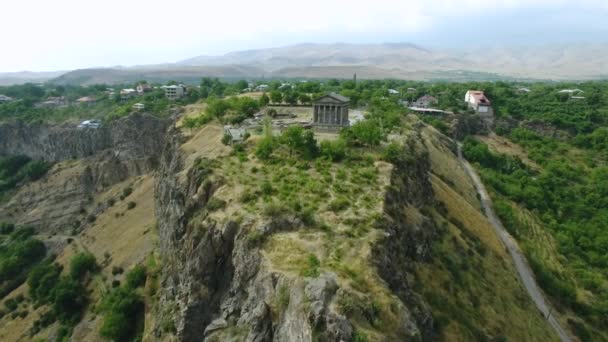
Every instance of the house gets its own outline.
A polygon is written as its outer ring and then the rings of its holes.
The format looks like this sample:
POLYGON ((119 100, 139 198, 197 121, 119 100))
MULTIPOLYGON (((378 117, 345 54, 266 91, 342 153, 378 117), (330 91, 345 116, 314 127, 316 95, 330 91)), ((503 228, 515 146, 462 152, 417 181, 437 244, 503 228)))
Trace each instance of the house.
POLYGON ((67 99, 63 96, 59 97, 50 97, 48 98, 44 101, 37 104, 36 103, 36 107, 50 108, 54 107, 58 107, 67 105, 68 103, 67 99))
POLYGON ((263 92, 267 91, 269 88, 269 86, 265 84, 260 84, 262 85, 258 85, 255 89, 256 91, 263 92))
POLYGON ((415 93, 417 92, 416 88, 407 88, 407 92, 410 93, 415 93))
POLYGON ((165 86, 161 87, 165 90, 165 95, 167 99, 172 100, 176 100, 186 96, 187 92, 186 87, 182 84, 178 84, 180 85, 173 85, 165 86))
POLYGON ((137 85, 136 90, 139 95, 143 94, 152 90, 152 86, 150 84, 146 83, 141 83, 137 85))
POLYGON ((230 144, 242 142, 246 139, 247 131, 243 128, 237 128, 230 126, 225 126, 224 129, 224 133, 225 135, 230 137, 230 144))
POLYGON ((491 111, 491 103, 489 99, 485 95, 483 91, 469 90, 465 95, 465 102, 478 113, 487 113, 491 111))
POLYGON ((423 108, 429 108, 433 106, 438 104, 438 100, 434 97, 427 94, 421 97, 414 102, 412 103, 412 107, 423 108))
POLYGON ((86 120, 80 123, 77 127, 77 128, 82 129, 97 129, 101 127, 101 121, 96 119, 92 119, 90 120, 86 120))
POLYGON ((529 88, 521 87, 517 89, 517 92, 520 93, 529 93, 531 90, 529 88))
POLYGON ((145 104, 141 103, 136 103, 131 107, 135 110, 140 111, 145 109, 145 104))
POLYGON ((128 100, 128 99, 136 94, 136 90, 131 88, 126 88, 128 89, 121 89, 120 92, 120 98, 123 100, 128 100))
POLYGON ((0 94, 0 103, 5 103, 13 101, 13 98, 0 94))
POLYGON ((92 97, 88 97, 82 97, 76 100, 75 102, 81 105, 86 105, 88 106, 93 105, 96 103, 96 99, 92 97))
POLYGON ((585 92, 579 89, 561 89, 563 90, 559 90, 558 93, 563 94, 567 94, 571 95, 585 92))
POLYGON ((295 87, 289 83, 282 83, 280 87, 277 89, 281 90, 292 89, 295 87))
POLYGON ((349 98, 333 93, 317 98, 313 102, 313 125, 317 130, 337 131, 344 127, 348 127, 350 125, 349 120, 349 98))
POLYGON ((398 95, 401 93, 397 90, 393 89, 388 89, 388 94, 391 95, 398 95))

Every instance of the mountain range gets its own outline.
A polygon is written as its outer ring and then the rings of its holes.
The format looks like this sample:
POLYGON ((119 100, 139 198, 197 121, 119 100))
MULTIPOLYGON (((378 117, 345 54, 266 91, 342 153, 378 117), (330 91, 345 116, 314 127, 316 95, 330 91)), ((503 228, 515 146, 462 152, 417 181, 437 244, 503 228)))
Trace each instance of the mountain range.
POLYGON ((203 75, 227 79, 246 78, 350 78, 355 72, 359 78, 370 79, 392 78, 397 79, 462 81, 467 80, 586 80, 608 78, 608 43, 581 43, 534 46, 519 46, 464 47, 450 49, 426 47, 409 43, 353 44, 342 43, 326 44, 305 43, 282 47, 237 51, 218 56, 199 56, 172 63, 123 67, 82 69, 67 72, 58 77, 48 79, 61 84, 83 84, 133 82, 142 79, 162 82, 175 79, 188 83, 196 83, 203 75))

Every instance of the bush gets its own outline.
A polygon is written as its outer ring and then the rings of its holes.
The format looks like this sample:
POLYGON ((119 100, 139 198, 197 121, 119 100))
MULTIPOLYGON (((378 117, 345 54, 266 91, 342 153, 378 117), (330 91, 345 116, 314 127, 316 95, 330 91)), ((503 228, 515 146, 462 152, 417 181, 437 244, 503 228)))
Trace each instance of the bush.
POLYGON ((136 202, 131 201, 129 202, 128 202, 127 206, 127 210, 130 210, 136 207, 136 202))
POLYGON ((129 187, 124 188, 122 191, 122 197, 120 198, 125 198, 129 196, 132 192, 133 191, 132 187, 129 186, 129 187))
POLYGON ((350 203, 348 199, 344 197, 338 197, 329 203, 328 206, 329 209, 334 212, 338 212, 342 211, 346 209, 350 206, 350 203))
POLYGON ((307 260, 307 266, 301 271, 301 275, 307 277, 318 277, 320 272, 319 271, 320 263, 319 259, 312 253, 308 255, 307 260))
POLYGON ((80 252, 71 258, 70 263, 70 276, 74 279, 78 280, 82 279, 87 272, 95 272, 99 269, 94 255, 86 252, 80 252))
POLYGON ((78 282, 76 280, 64 277, 59 282, 52 291, 53 303, 53 309, 57 315, 58 319, 63 323, 72 325, 78 322, 80 318, 87 300, 87 293, 85 288, 78 282))
POLYGON ((113 266, 112 270, 111 271, 112 275, 122 274, 124 271, 122 267, 118 266, 113 266))
POLYGON ((14 224, 6 223, 0 223, 0 234, 1 234, 5 235, 10 234, 14 231, 15 227, 15 225, 14 224))
POLYGON ((137 333, 136 329, 138 317, 143 313, 143 302, 133 289, 120 287, 114 289, 104 297, 101 305, 101 309, 104 314, 103 322, 99 332, 101 336, 114 341, 130 341, 137 333))
POLYGON ((126 276, 126 284, 127 288, 135 289, 136 288, 144 285, 146 280, 147 275, 145 266, 140 265, 136 265, 133 269, 128 272, 126 276))
POLYGON ((6 307, 9 312, 11 312, 17 309, 18 305, 17 301, 15 299, 11 298, 9 299, 8 299, 4 302, 4 306, 6 307))
POLYGON ((226 206, 226 201, 214 197, 210 199, 207 204, 206 207, 209 212, 211 212, 222 209, 226 206))
POLYGON ((334 141, 328 141, 328 140, 320 142, 320 155, 326 157, 335 162, 338 162, 342 160, 346 157, 346 141, 343 139, 339 139, 334 141))

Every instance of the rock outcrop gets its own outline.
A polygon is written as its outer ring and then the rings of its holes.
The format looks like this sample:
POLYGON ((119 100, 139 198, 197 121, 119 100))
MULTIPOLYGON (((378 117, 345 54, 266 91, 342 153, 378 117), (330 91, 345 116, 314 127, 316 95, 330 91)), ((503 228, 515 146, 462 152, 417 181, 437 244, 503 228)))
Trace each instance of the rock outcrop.
MULTIPOLYGON (((267 264, 261 250, 262 242, 272 234, 303 229, 303 222, 288 214, 272 219, 258 220, 227 218, 221 223, 211 218, 206 207, 222 183, 221 177, 205 166, 211 162, 199 158, 188 167, 180 149, 181 138, 179 132, 171 132, 161 159, 156 190, 156 212, 163 265, 160 299, 156 309, 157 320, 154 339, 173 337, 183 341, 349 341, 355 337, 353 324, 332 305, 335 299, 345 295, 332 272, 323 272, 316 278, 303 277, 273 270, 267 264)), ((429 157, 419 151, 412 157, 412 151, 408 150, 403 159, 398 162, 392 174, 390 190, 386 193, 385 220, 381 220, 378 228, 384 230, 386 237, 374 248, 373 261, 380 274, 403 303, 396 306, 402 310, 400 326, 391 335, 416 340, 432 335, 432 315, 423 300, 412 289, 412 263, 424 261, 430 251, 431 243, 438 233, 431 219, 423 214, 413 220, 405 214, 410 208, 422 212, 434 203, 434 196, 429 177, 429 157)))
POLYGON ((166 133, 171 121, 148 115, 136 114, 111 122, 97 129, 79 129, 71 125, 54 126, 47 124, 26 124, 21 122, 5 123, 0 125, 0 155, 26 155, 32 158, 54 162, 55 166, 39 181, 22 186, 7 202, 0 206, 0 220, 37 227, 39 231, 67 233, 73 229, 78 229, 86 222, 87 216, 94 215, 105 206, 94 203, 94 195, 132 177, 147 173, 156 169, 166 133))
POLYGON ((136 113, 126 117, 103 124, 99 129, 79 129, 73 124, 54 125, 46 123, 37 123, 27 124, 20 121, 0 124, 0 155, 26 155, 34 159, 39 159, 54 162, 65 160, 86 158, 106 150, 111 150, 119 158, 123 160, 130 160, 154 157, 160 153, 166 130, 170 123, 168 119, 160 119, 154 116, 136 113))
POLYGON ((391 185, 385 195, 384 209, 385 215, 383 220, 379 223, 379 227, 385 231, 385 237, 374 246, 374 261, 380 275, 386 281, 390 288, 403 302, 413 316, 414 324, 408 329, 413 337, 427 339, 431 337, 433 325, 432 315, 429 308, 420 295, 413 290, 414 274, 415 263, 426 261, 430 256, 432 242, 438 239, 440 232, 427 211, 435 205, 435 198, 430 179, 430 173, 431 167, 428 153, 420 142, 419 138, 410 138, 401 156, 393 162, 395 166, 391 176, 391 185))

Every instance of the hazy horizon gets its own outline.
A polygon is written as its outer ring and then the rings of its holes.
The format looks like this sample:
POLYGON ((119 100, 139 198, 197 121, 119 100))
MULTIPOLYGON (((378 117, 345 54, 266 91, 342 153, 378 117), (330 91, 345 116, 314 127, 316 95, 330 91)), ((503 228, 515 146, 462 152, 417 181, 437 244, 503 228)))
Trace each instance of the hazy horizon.
POLYGON ((0 72, 71 70, 85 68, 141 65, 171 63, 201 55, 220 55, 234 51, 277 47, 306 43, 372 43, 405 42, 433 48, 471 48, 483 46, 528 46, 592 42, 608 42, 608 3, 597 0, 585 0, 575 3, 559 0, 507 0, 491 2, 478 0, 452 1, 448 0, 414 1, 406 3, 393 0, 380 0, 373 3, 355 4, 344 1, 311 1, 300 7, 287 7, 279 0, 269 0, 253 3, 241 1, 202 4, 192 0, 185 0, 171 7, 160 1, 132 1, 127 3, 111 0, 85 6, 74 0, 59 0, 52 3, 36 3, 36 12, 31 12, 32 2, 12 2, 4 5, 6 13, 0 22, 0 28, 4 33, 3 50, 12 52, 0 55, 0 72))

